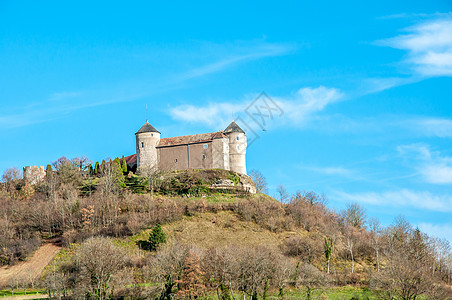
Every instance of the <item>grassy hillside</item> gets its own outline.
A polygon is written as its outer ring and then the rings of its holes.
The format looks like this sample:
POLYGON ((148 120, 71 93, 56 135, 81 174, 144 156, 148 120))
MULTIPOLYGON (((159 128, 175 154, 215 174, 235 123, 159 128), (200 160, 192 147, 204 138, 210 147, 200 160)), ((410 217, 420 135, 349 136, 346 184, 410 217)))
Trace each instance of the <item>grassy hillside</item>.
POLYGON ((352 289, 344 297, 363 299, 374 296, 398 299, 420 296, 435 299, 446 299, 450 297, 452 277, 451 257, 448 245, 430 238, 401 218, 388 228, 382 228, 375 223, 368 227, 367 218, 362 207, 353 204, 340 212, 330 211, 324 197, 313 192, 299 192, 281 203, 264 194, 252 194, 248 188, 253 185, 248 177, 224 170, 193 170, 180 172, 156 173, 146 176, 122 172, 114 163, 106 164, 97 172, 82 172, 69 162, 62 162, 56 171, 49 172, 45 180, 34 187, 19 179, 0 185, 0 263, 4 265, 20 264, 51 238, 60 239, 64 247, 44 273, 39 284, 56 297, 62 296, 102 298, 127 296, 136 299, 157 299, 211 297, 225 300, 239 294, 253 300, 274 297, 290 299, 320 297, 334 299, 334 294, 342 295, 338 288, 348 286, 352 289), (161 225, 167 243, 156 244, 152 237, 161 225), (408 295, 402 295, 410 284, 408 295))

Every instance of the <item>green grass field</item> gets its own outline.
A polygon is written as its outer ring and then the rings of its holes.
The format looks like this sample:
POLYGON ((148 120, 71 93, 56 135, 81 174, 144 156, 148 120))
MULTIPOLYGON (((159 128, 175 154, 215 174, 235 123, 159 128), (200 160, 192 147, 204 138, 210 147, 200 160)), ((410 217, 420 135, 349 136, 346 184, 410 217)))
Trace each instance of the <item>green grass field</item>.
POLYGON ((46 291, 42 290, 30 289, 25 290, 23 289, 15 289, 13 294, 12 289, 8 289, 4 290, 0 290, 0 298, 3 297, 7 297, 18 296, 27 295, 46 294, 46 291))

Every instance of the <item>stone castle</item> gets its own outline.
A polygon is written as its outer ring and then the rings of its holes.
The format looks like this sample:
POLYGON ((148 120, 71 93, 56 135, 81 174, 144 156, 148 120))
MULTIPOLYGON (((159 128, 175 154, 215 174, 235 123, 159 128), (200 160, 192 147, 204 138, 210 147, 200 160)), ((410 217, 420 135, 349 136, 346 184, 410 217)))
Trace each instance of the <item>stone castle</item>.
POLYGON ((46 174, 46 172, 44 168, 44 166, 27 166, 23 168, 23 176, 26 181, 31 184, 35 184, 41 181, 45 178, 46 174))
POLYGON ((245 132, 233 121, 229 125, 224 131, 183 136, 163 138, 160 137, 161 133, 147 121, 136 133, 136 154, 126 157, 127 163, 130 169, 135 170, 145 169, 156 170, 174 170, 197 169, 213 169, 217 168, 234 171, 246 175, 246 154, 247 140, 245 132))
MULTIPOLYGON (((247 138, 245 133, 234 121, 223 131, 174 137, 160 138, 161 133, 157 130, 147 121, 136 133, 136 154, 125 157, 129 169, 135 172, 138 170, 149 170, 153 171, 160 170, 168 171, 192 169, 220 169, 229 170, 246 175, 246 158, 247 138)), ((28 166, 24 168, 24 177, 30 184, 35 184, 44 179, 46 174, 44 166, 28 166)))

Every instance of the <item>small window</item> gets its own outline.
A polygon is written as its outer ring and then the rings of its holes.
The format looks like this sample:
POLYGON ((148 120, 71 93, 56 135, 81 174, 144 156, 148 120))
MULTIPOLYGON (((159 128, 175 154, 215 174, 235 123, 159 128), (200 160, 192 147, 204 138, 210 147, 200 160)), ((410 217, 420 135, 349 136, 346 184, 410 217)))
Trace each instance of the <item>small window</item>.
POLYGON ((208 144, 204 144, 203 147, 205 149, 209 148, 208 147, 208 144))
POLYGON ((202 160, 205 160, 206 159, 206 155, 204 153, 202 156, 202 160))
POLYGON ((237 136, 236 138, 237 142, 239 140, 239 136, 237 136))
POLYGON ((178 161, 178 159, 175 159, 176 164, 178 161))
POLYGON ((144 148, 144 142, 142 142, 141 145, 142 148, 144 148))
POLYGON ((237 145, 237 149, 239 152, 240 148, 240 145, 237 145))
POLYGON ((153 136, 153 133, 151 133, 151 136, 153 136))

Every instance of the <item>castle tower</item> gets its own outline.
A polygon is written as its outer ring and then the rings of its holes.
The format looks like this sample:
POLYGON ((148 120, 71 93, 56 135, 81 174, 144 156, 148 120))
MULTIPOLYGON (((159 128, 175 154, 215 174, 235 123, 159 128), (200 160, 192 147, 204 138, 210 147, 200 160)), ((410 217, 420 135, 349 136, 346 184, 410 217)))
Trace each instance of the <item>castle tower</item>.
POLYGON ((228 136, 229 140, 229 162, 230 170, 233 171, 244 174, 246 174, 246 157, 247 140, 245 132, 233 121, 229 125, 223 132, 228 136))
POLYGON ((146 123, 135 133, 136 137, 137 168, 152 170, 158 167, 158 156, 156 147, 160 140, 160 132, 158 131, 146 120, 146 123))

